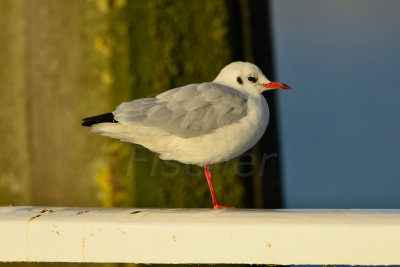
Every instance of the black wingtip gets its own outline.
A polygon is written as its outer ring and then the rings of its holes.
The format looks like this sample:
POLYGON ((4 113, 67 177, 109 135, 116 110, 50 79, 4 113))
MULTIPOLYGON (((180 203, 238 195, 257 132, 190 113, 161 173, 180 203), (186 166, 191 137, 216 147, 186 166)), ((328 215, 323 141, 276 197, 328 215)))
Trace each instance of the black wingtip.
POLYGON ((111 113, 106 113, 106 114, 85 118, 82 120, 82 124, 80 125, 84 126, 89 127, 96 124, 101 123, 109 122, 110 123, 115 123, 119 122, 114 119, 114 115, 111 113))

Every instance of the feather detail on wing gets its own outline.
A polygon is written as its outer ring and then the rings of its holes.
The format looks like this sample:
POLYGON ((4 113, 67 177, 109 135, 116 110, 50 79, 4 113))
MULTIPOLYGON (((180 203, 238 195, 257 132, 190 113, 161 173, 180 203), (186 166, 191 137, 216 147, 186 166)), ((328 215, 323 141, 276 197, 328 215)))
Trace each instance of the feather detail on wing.
POLYGON ((245 116, 247 112, 247 103, 248 97, 244 94, 232 88, 215 83, 204 83, 200 84, 194 84, 170 90, 160 94, 153 98, 145 98, 123 103, 113 113, 116 120, 120 123, 135 126, 155 127, 168 133, 174 135, 184 138, 188 138, 210 133, 219 127, 235 123, 245 116))

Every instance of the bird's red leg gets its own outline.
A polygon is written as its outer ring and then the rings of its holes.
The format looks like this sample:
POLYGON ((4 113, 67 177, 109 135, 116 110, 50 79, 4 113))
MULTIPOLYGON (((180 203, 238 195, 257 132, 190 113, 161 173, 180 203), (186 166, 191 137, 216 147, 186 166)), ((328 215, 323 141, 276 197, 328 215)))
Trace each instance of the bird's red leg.
POLYGON ((215 193, 212 182, 211 177, 211 173, 209 170, 207 164, 204 168, 204 173, 206 177, 209 187, 212 198, 213 204, 214 209, 229 209, 234 208, 236 207, 232 207, 222 206, 217 203, 217 201, 215 193))

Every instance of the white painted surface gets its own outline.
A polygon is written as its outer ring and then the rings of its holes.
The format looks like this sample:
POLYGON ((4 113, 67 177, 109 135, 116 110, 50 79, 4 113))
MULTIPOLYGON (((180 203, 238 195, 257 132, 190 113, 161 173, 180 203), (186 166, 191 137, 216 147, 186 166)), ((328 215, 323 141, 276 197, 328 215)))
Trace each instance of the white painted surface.
POLYGON ((236 263, 259 264, 303 264, 400 265, 400 210, 239 210, 185 209, 137 209, 30 207, 0 207, 0 261, 86 262, 180 263, 236 263))

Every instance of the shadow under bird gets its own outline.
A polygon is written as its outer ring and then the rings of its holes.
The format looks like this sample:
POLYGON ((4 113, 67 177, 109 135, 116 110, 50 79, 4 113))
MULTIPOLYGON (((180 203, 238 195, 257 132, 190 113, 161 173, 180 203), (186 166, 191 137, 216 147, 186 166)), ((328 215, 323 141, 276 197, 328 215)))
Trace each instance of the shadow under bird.
POLYGON ((113 112, 83 119, 82 125, 91 127, 93 132, 128 142, 139 144, 159 154, 160 158, 166 160, 174 160, 188 164, 194 164, 203 167, 212 198, 214 208, 231 208, 218 204, 215 194, 208 165, 226 161, 241 155, 257 143, 265 131, 269 120, 269 112, 268 105, 261 93, 266 90, 277 89, 291 89, 286 84, 269 81, 256 65, 245 62, 233 62, 222 69, 214 81, 196 84, 192 84, 166 91, 152 98, 143 98, 120 104, 113 112))

